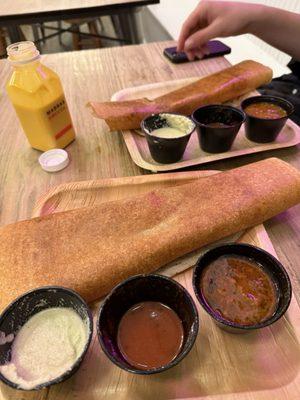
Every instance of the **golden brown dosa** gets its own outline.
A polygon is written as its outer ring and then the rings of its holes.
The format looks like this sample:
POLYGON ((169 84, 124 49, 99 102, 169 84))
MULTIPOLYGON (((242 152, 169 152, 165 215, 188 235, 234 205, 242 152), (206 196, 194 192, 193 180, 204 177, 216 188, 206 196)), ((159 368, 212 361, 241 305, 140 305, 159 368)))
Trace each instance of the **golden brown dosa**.
POLYGON ((145 99, 140 99, 128 101, 98 103, 93 101, 89 103, 93 110, 93 114, 97 117, 105 120, 111 130, 117 130, 136 129, 140 127, 140 123, 148 114, 168 111, 181 113, 189 116, 199 106, 212 103, 223 103, 247 93, 268 82, 272 79, 272 70, 269 68, 255 61, 247 60, 216 73, 203 78, 195 82, 153 100, 145 99))
POLYGON ((129 276, 140 273, 150 273, 181 256, 214 241, 258 224, 292 206, 300 202, 300 172, 285 162, 272 158, 201 179, 189 184, 175 187, 155 190, 137 197, 104 203, 98 206, 64 212, 20 222, 2 227, 0 231, 0 305, 1 309, 17 296, 30 289, 45 285, 63 285, 77 290, 86 300, 91 301, 103 296, 115 285, 129 276))

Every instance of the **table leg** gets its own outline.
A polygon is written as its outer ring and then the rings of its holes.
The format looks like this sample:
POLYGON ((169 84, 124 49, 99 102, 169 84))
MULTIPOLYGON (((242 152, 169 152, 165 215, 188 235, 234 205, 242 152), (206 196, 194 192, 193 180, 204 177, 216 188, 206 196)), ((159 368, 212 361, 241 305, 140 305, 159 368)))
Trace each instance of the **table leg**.
POLYGON ((21 33, 18 26, 14 25, 9 25, 11 26, 7 26, 7 29, 8 33, 11 43, 14 43, 22 41, 21 33))
POLYGON ((114 29, 116 36, 116 37, 124 39, 123 31, 122 30, 121 23, 119 17, 119 15, 111 15, 111 19, 114 29))
POLYGON ((134 43, 138 44, 146 42, 145 41, 143 27, 141 13, 141 11, 136 11, 128 14, 129 19, 133 37, 134 43))
POLYGON ((128 15, 124 13, 120 14, 115 17, 118 19, 119 23, 120 30, 122 34, 122 38, 130 42, 131 43, 133 43, 133 40, 130 27, 130 23, 128 19, 128 15))
POLYGON ((144 39, 142 23, 140 11, 134 10, 132 12, 124 13, 118 15, 120 26, 124 39, 128 40, 133 44, 138 44, 144 42, 144 39))
POLYGON ((40 48, 41 44, 40 37, 38 28, 38 24, 32 24, 32 30, 35 44, 38 50, 41 52, 41 46, 40 48))
POLYGON ((6 48, 7 46, 5 32, 0 26, 0 59, 6 57, 6 48))

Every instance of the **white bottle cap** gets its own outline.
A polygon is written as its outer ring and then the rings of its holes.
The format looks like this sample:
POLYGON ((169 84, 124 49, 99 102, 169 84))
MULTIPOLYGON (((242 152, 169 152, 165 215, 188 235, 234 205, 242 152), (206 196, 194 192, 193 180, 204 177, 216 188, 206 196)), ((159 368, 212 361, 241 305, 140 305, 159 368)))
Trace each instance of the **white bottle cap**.
POLYGON ((69 163, 69 158, 68 154, 65 150, 59 149, 54 149, 47 151, 40 155, 39 160, 39 162, 44 171, 51 172, 56 172, 61 170, 65 168, 69 163))

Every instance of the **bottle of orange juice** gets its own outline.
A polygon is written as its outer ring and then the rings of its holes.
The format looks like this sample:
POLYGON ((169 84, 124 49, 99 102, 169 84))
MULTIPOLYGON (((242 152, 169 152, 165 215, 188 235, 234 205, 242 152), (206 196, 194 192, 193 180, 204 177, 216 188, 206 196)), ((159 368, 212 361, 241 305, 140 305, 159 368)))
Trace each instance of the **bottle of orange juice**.
POLYGON ((29 41, 25 41, 13 44, 7 48, 8 58, 14 69, 6 87, 8 95, 14 107, 21 124, 31 146, 37 150, 45 151, 56 148, 63 148, 76 138, 70 115, 60 80, 57 74, 40 62, 40 55, 34 43, 29 41))

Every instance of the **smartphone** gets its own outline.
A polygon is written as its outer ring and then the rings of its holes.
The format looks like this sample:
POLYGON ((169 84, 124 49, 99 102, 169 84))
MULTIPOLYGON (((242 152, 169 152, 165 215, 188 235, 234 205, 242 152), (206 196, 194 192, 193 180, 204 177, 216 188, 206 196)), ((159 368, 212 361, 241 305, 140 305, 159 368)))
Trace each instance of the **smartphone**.
MULTIPOLYGON (((204 56, 202 59, 204 59, 221 56, 231 53, 231 48, 226 45, 220 41, 216 40, 212 40, 207 43, 207 46, 209 50, 209 54, 204 56)), ((173 63, 182 63, 187 62, 189 61, 185 52, 178 52, 176 51, 176 47, 165 48, 163 54, 173 63)))

